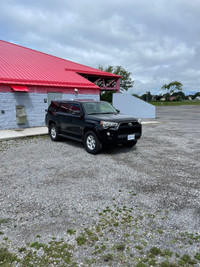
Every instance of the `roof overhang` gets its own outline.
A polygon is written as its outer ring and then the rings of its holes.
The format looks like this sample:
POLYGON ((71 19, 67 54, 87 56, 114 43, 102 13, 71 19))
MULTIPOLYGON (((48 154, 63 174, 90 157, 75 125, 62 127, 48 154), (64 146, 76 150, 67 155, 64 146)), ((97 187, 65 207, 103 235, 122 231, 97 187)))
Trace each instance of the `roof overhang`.
POLYGON ((28 90, 27 86, 21 85, 11 85, 12 90, 16 92, 29 92, 29 88, 28 90))

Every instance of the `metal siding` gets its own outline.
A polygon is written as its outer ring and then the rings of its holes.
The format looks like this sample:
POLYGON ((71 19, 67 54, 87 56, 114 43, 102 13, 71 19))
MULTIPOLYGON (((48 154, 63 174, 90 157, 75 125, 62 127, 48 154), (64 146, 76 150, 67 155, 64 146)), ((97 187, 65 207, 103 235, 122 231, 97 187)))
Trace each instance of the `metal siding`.
POLYGON ((113 74, 108 73, 89 67, 47 54, 27 48, 7 42, 0 40, 0 59, 1 57, 0 66, 1 71, 0 74, 0 83, 7 84, 43 85, 54 86, 85 88, 95 89, 99 89, 99 87, 85 78, 78 74, 79 73, 91 74, 103 76, 108 77, 121 77, 113 74))

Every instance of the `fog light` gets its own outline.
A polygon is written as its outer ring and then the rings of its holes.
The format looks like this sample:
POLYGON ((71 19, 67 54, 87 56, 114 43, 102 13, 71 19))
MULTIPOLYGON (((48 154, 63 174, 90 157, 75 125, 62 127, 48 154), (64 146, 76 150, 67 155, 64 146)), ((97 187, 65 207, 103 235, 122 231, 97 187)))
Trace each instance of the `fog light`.
POLYGON ((107 136, 110 136, 110 132, 107 132, 107 136))

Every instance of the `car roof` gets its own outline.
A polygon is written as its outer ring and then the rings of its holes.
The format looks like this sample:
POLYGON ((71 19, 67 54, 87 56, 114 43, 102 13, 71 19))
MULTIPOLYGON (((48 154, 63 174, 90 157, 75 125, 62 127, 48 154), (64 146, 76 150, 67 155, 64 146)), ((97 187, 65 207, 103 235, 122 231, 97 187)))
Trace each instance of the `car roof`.
POLYGON ((77 102, 81 103, 86 102, 102 102, 104 101, 100 101, 92 99, 56 99, 51 101, 54 102, 64 103, 73 102, 77 102))

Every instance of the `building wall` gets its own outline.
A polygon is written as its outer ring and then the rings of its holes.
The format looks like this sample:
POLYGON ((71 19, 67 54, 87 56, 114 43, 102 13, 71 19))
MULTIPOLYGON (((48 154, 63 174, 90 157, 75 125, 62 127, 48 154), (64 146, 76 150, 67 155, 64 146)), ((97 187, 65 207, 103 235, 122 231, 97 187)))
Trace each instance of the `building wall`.
POLYGON ((155 118, 156 114, 156 107, 142 100, 131 95, 127 94, 117 93, 119 94, 113 94, 113 106, 117 109, 119 109, 121 113, 133 116, 137 118, 155 118))
MULTIPOLYGON (((37 93, 15 92, 0 92, 0 129, 6 129, 23 128, 41 126, 45 126, 45 111, 48 107, 48 93, 37 93), (16 111, 16 106, 24 106, 26 115, 26 124, 17 124, 16 111)), ((99 100, 99 94, 81 94, 77 96, 73 94, 68 94, 66 93, 61 95, 63 99, 92 99, 99 100)))

